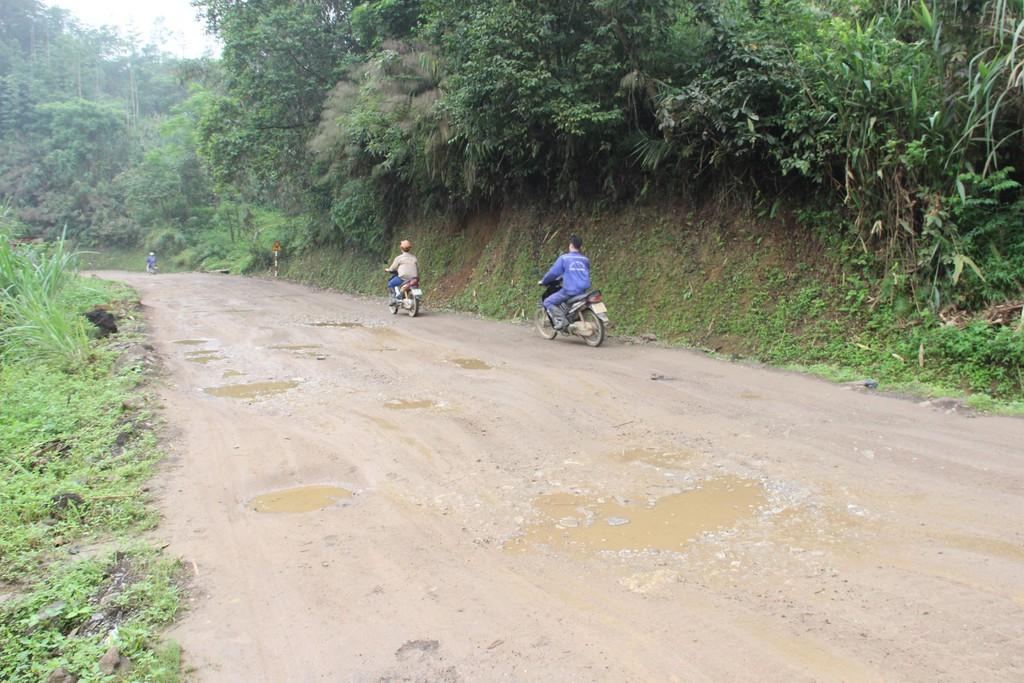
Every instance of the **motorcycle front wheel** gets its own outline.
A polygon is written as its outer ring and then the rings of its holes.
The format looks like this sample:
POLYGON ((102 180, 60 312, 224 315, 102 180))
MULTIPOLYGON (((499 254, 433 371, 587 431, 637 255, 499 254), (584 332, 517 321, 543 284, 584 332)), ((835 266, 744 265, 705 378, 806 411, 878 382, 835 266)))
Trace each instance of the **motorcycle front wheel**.
POLYGON ((555 338, 557 334, 549 317, 546 310, 543 306, 539 306, 535 315, 535 326, 540 336, 546 339, 551 340, 555 338))
POLYGON ((605 330, 604 323, 593 310, 589 308, 585 308, 580 314, 580 320, 596 331, 587 336, 580 335, 588 346, 597 347, 603 343, 605 336, 605 330))

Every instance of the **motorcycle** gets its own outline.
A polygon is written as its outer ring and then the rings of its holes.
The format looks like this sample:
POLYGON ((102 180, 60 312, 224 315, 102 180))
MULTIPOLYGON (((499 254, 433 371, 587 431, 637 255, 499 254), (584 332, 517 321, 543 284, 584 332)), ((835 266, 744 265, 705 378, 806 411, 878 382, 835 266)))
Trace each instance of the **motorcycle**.
MULTIPOLYGON (((389 301, 388 305, 392 314, 397 314, 399 310, 405 310, 410 317, 414 317, 418 314, 421 304, 423 293, 419 285, 419 278, 414 278, 398 286, 391 288, 389 292, 389 301)), ((393 271, 389 271, 394 276, 398 274, 393 271)))
POLYGON ((535 313, 535 325, 538 332, 544 339, 554 340, 560 331, 566 335, 580 336, 588 346, 599 347, 605 339, 606 329, 611 324, 600 290, 590 290, 572 298, 560 305, 569 325, 562 330, 555 330, 553 321, 542 303, 545 299, 561 289, 561 279, 547 286, 540 298, 541 303, 535 313))

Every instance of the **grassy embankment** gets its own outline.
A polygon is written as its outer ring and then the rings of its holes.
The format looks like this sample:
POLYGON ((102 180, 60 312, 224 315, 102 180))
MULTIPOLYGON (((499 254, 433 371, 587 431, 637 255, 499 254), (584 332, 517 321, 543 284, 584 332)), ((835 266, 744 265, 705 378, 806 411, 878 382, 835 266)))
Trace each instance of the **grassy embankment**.
MULTIPOLYGON (((146 261, 147 251, 141 248, 115 248, 97 247, 83 250, 79 256, 79 264, 82 270, 109 270, 135 272, 144 272, 146 268, 146 261)), ((185 270, 179 266, 171 259, 161 259, 158 263, 159 272, 178 272, 185 270)))
POLYGON ((29 257, 24 248, 12 249, 0 235, 0 310, 0 627, 0 681, 41 681, 60 666, 83 681, 101 680, 100 658, 112 647, 130 661, 132 681, 177 681, 179 661, 177 645, 160 643, 158 630, 175 616, 179 601, 180 566, 138 538, 157 518, 145 501, 144 486, 159 455, 146 402, 140 366, 118 360, 118 349, 142 343, 138 323, 131 320, 132 292, 123 287, 70 275, 72 260, 55 249, 29 257), (98 304, 108 304, 123 316, 115 344, 91 339, 81 312, 98 304))
MULTIPOLYGON (((940 325, 935 316, 914 314, 902 298, 881 294, 868 255, 834 237, 836 225, 809 226, 822 217, 770 220, 747 211, 658 205, 602 212, 580 217, 525 208, 474 218, 458 228, 439 218, 416 221, 395 231, 413 240, 426 269, 425 280, 429 307, 447 307, 503 319, 529 317, 540 291, 534 283, 563 247, 572 225, 586 239, 585 251, 592 260, 595 285, 602 289, 618 334, 654 333, 665 343, 701 348, 727 356, 740 356, 841 381, 874 378, 886 389, 926 395, 965 395, 973 407, 1010 412, 1024 412, 1024 335, 1019 329, 975 323, 963 329, 940 325)), ((342 249, 319 249, 284 255, 281 276, 317 285, 376 295, 382 289, 381 259, 342 249)))

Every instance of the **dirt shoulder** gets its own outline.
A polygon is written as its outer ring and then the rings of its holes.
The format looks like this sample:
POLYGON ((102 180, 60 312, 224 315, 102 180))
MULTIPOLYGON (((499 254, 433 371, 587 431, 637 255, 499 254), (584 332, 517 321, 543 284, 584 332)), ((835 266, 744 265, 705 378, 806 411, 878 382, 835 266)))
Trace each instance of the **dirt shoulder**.
POLYGON ((393 318, 381 302, 316 291, 295 284, 207 275, 109 274, 139 289, 157 349, 169 369, 163 413, 173 432, 170 461, 157 486, 165 519, 157 533, 193 568, 197 588, 189 613, 172 632, 199 681, 364 680, 636 680, 1015 680, 1024 673, 1019 626, 1024 618, 1024 454, 1024 420, 965 416, 794 375, 731 364, 684 351, 610 344, 595 351, 569 340, 543 341, 530 328, 442 314, 393 318), (254 496, 302 486, 338 486, 330 506, 307 512, 257 512, 254 496))

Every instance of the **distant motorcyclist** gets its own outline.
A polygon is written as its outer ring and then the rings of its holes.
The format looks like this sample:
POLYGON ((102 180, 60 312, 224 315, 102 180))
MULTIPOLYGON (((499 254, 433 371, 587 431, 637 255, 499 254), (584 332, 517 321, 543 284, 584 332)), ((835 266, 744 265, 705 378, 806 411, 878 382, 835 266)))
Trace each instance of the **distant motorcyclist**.
POLYGON ((574 234, 569 237, 568 252, 559 256, 551 268, 538 284, 549 285, 561 278, 563 287, 546 298, 543 304, 551 317, 555 330, 564 330, 569 324, 561 304, 570 299, 587 291, 590 287, 590 262, 580 251, 583 242, 580 237, 574 234))
POLYGON ((146 269, 148 273, 153 273, 156 271, 156 267, 157 259, 154 252, 150 252, 147 257, 146 264, 146 269))
POLYGON ((392 263, 383 270, 396 274, 388 281, 387 286, 390 296, 394 297, 394 288, 399 287, 405 283, 418 278, 418 258, 411 253, 412 243, 408 240, 403 240, 400 244, 401 253, 395 257, 392 263))

